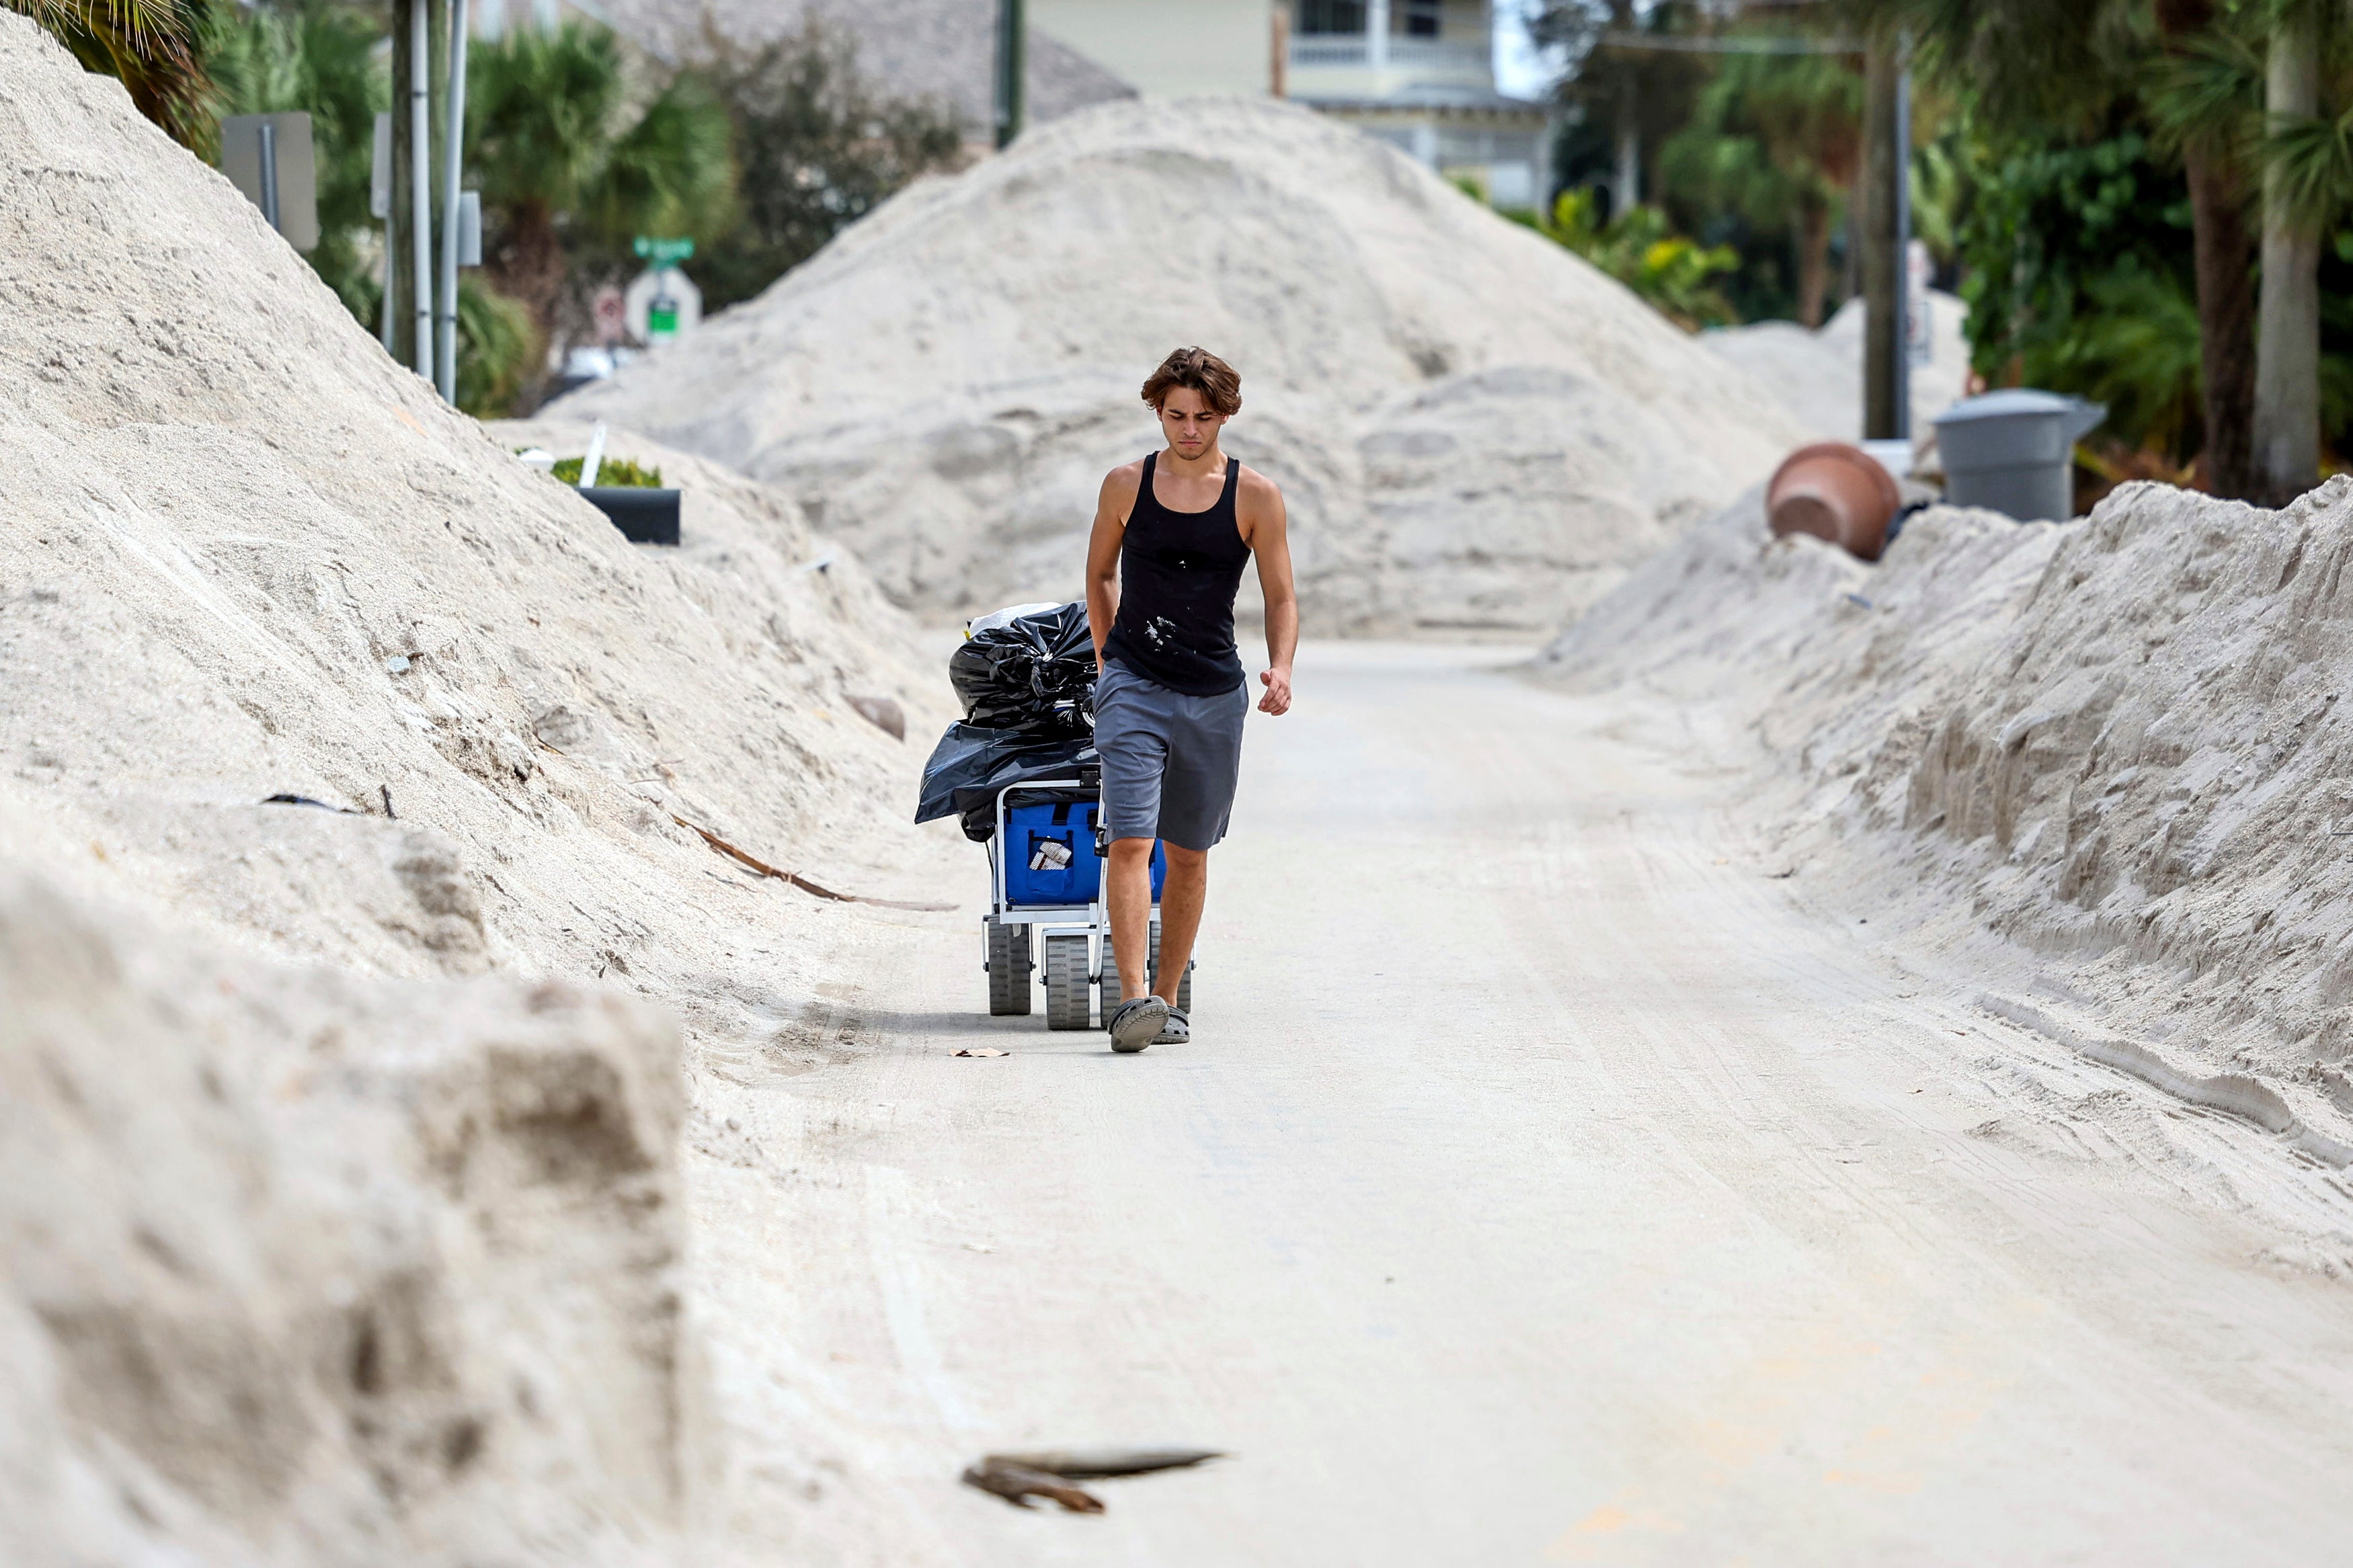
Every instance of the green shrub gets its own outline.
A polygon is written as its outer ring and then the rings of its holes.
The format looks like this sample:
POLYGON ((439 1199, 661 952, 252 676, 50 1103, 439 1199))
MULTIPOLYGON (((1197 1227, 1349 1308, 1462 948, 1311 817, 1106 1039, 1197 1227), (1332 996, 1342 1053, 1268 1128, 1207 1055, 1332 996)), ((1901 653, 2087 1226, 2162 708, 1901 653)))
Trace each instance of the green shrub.
POLYGON ((1737 254, 1729 247, 1708 247, 1672 232, 1669 217, 1658 208, 1641 205, 1599 223, 1596 192, 1588 187, 1561 194, 1550 222, 1538 222, 1538 230, 1611 276, 1686 330, 1733 323, 1738 317, 1713 279, 1737 268, 1737 254))
MULTIPOLYGON (((598 488, 662 488, 661 472, 658 467, 643 467, 629 459, 607 456, 602 459, 596 482, 598 488)), ((557 459, 551 471, 553 478, 569 485, 578 485, 585 458, 585 455, 557 459)))
POLYGON ((509 411, 530 374, 543 358, 540 338, 526 306, 470 276, 460 276, 458 306, 457 405, 460 409, 480 418, 498 417, 509 411))

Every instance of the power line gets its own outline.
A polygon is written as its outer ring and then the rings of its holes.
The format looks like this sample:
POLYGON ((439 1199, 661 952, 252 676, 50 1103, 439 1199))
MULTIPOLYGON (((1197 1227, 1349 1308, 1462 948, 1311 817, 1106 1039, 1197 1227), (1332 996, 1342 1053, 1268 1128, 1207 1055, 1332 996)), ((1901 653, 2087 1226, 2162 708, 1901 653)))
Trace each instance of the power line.
POLYGON ((1742 36, 1710 37, 1646 34, 1618 31, 1600 34, 1597 47, 1626 50, 1710 54, 1743 54, 1795 56, 1816 55, 1858 55, 1866 51, 1858 40, 1784 36, 1742 36))

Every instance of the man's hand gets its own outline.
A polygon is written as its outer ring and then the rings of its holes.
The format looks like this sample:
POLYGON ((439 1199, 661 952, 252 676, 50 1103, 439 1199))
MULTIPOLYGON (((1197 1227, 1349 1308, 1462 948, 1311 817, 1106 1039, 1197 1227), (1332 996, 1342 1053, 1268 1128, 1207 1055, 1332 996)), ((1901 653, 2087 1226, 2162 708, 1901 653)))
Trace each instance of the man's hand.
POLYGON ((1281 715, 1289 710, 1292 700, 1292 682, 1290 669, 1278 667, 1262 671, 1260 679, 1267 689, 1258 704, 1259 710, 1271 715, 1281 715))

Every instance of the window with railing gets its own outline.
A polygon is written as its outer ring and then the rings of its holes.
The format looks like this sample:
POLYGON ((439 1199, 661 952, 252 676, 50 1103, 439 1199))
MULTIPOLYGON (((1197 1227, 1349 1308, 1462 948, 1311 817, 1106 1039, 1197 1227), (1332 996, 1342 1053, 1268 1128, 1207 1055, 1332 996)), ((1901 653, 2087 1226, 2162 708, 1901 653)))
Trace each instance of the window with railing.
MULTIPOLYGON (((1367 29, 1367 6, 1365 0, 1297 0, 1295 33, 1314 37, 1363 37, 1367 29)), ((1393 0, 1389 11, 1389 30, 1392 35, 1414 38, 1438 38, 1443 32, 1444 0, 1393 0)))
POLYGON ((1366 32, 1366 5, 1363 0, 1298 0, 1297 33, 1306 36, 1328 36, 1340 35, 1360 37, 1366 32))
POLYGON ((1418 79, 1473 86, 1492 83, 1489 47, 1483 26, 1464 27, 1461 9, 1451 29, 1444 25, 1445 0, 1388 0, 1388 26, 1383 37, 1374 37, 1365 31, 1373 7, 1363 0, 1293 0, 1295 26, 1289 46, 1290 66, 1306 71, 1371 68, 1404 72, 1418 79))

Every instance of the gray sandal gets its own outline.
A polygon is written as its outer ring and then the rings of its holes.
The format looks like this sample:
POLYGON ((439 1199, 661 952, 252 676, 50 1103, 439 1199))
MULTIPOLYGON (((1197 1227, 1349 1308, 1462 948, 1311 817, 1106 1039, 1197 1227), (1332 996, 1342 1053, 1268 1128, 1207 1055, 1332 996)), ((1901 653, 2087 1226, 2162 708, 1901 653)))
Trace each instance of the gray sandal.
POLYGON ((1153 1040, 1153 1044, 1166 1044, 1186 1043, 1189 1041, 1189 1019, 1185 1012, 1172 1005, 1168 1007, 1166 1020, 1160 1032, 1153 1040))
POLYGON ((1111 1037, 1113 1050, 1124 1054, 1140 1052, 1159 1037, 1171 1011, 1166 1002, 1155 996, 1147 995, 1130 999, 1120 1004, 1104 1021, 1104 1027, 1111 1037))

